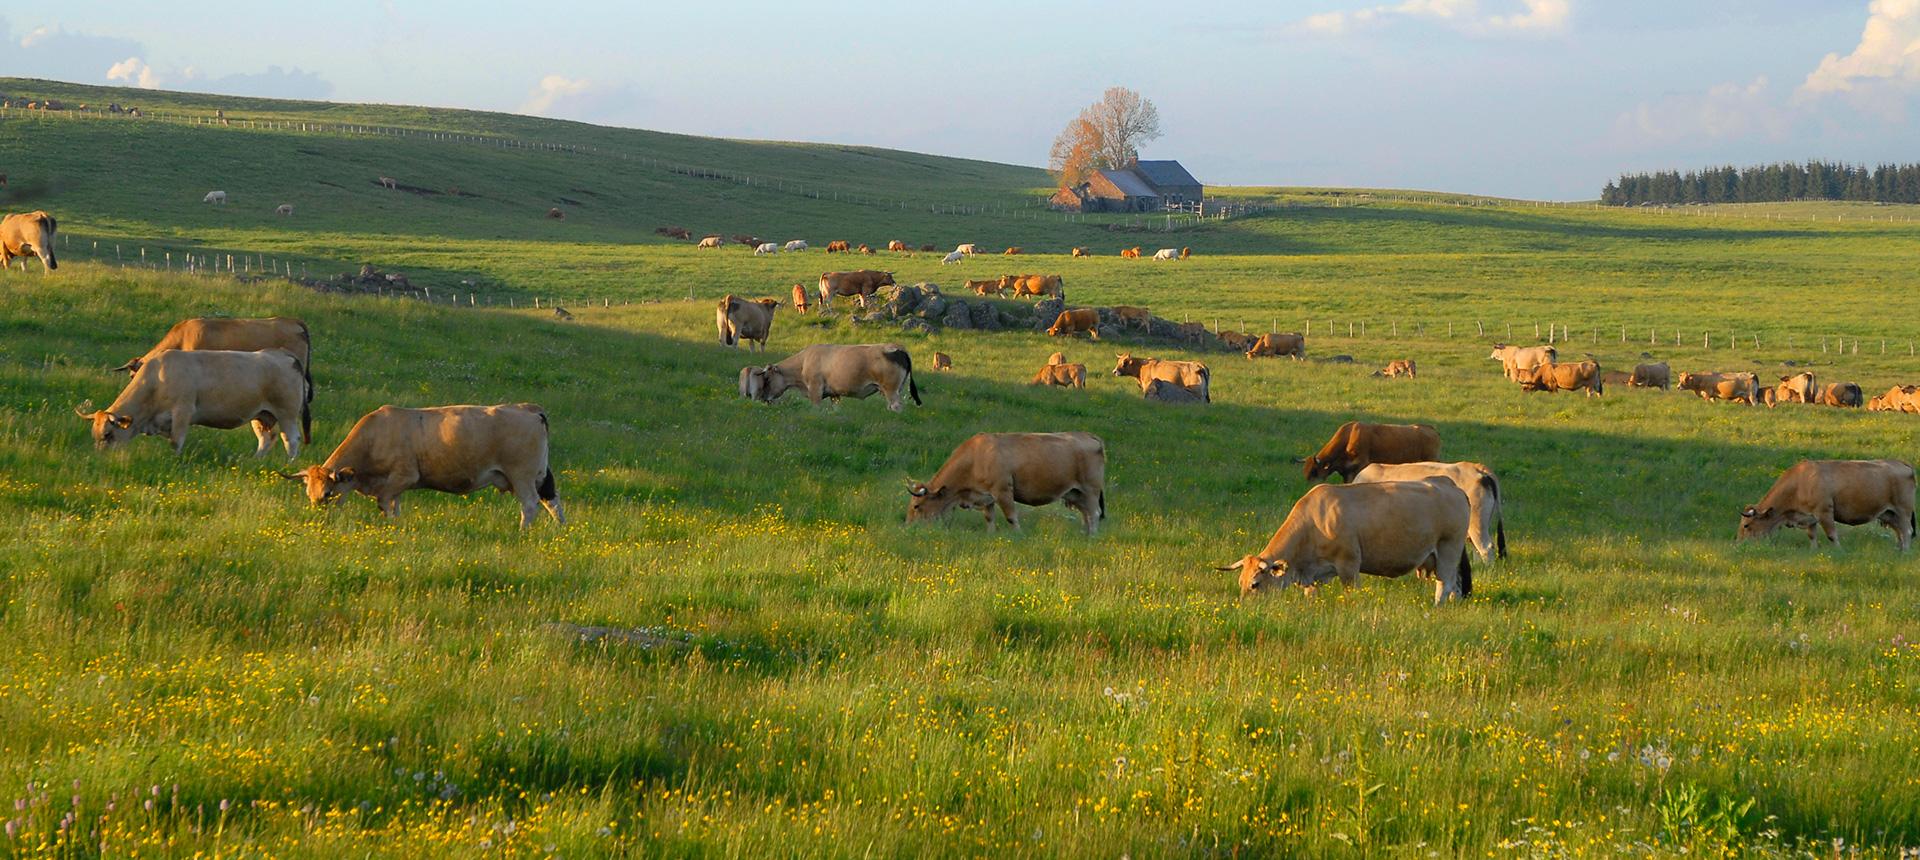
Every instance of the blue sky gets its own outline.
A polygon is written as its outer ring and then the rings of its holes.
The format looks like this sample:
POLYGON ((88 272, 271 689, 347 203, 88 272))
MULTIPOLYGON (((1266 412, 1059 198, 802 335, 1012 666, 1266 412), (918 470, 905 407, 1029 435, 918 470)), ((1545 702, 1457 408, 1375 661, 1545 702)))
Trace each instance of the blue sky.
POLYGON ((1619 171, 1815 157, 1869 162, 1920 159, 1920 0, 1227 0, 1179 5, 1137 2, 808 3, 498 2, 491 0, 344 0, 322 3, 222 0, 169 4, 65 1, 0 9, 0 74, 243 94, 507 110, 619 125, 721 136, 862 143, 1028 164, 1041 164, 1054 133, 1107 85, 1132 86, 1157 103, 1166 135, 1146 148, 1147 156, 1179 158, 1207 183, 1408 187, 1559 199, 1591 198, 1619 171))

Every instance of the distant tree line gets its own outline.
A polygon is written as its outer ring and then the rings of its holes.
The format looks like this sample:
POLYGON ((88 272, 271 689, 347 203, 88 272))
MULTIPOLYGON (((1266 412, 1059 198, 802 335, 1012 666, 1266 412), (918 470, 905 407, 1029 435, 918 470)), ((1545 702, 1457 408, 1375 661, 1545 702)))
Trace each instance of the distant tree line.
POLYGON ((1605 184, 1600 202, 1610 205, 1776 202, 1795 200, 1836 200, 1920 204, 1920 164, 1867 166, 1825 162, 1771 164, 1742 168, 1723 166, 1682 173, 1675 171, 1622 175, 1618 181, 1605 184))

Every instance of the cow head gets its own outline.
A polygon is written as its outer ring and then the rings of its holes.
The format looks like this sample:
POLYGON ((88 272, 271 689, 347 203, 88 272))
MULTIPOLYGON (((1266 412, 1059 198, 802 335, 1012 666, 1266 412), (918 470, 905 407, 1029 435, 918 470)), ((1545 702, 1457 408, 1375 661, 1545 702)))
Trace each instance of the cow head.
POLYGON ((1783 525, 1787 525, 1788 514, 1773 507, 1749 506, 1742 510, 1740 522, 1737 532, 1737 540, 1741 541, 1764 537, 1783 525))
POLYGON ((331 470, 317 464, 297 472, 279 472, 287 480, 303 483, 311 506, 323 506, 354 490, 357 479, 355 469, 351 467, 331 470))
POLYGON ((1238 579, 1242 597, 1281 590, 1289 582, 1287 578, 1288 570, 1286 561, 1271 561, 1256 555, 1248 555, 1235 563, 1215 568, 1222 571, 1239 571, 1238 579))
POLYGON ((1337 467, 1331 462, 1322 460, 1316 455, 1310 455, 1298 461, 1303 463, 1304 477, 1309 481, 1317 481, 1329 477, 1337 471, 1337 467))
POLYGON ((893 272, 883 272, 875 283, 874 287, 896 285, 893 272))
POLYGON ((1118 353, 1117 362, 1112 374, 1114 376, 1138 376, 1144 363, 1143 360, 1133 357, 1128 353, 1118 353))
POLYGON ((790 385, 779 365, 769 365, 762 367, 749 366, 742 369, 739 379, 740 395, 747 399, 770 403, 785 393, 790 385))
POLYGON ((103 410, 91 410, 92 402, 89 400, 75 408, 76 415, 90 423, 92 435, 98 449, 106 449, 130 440, 136 435, 132 430, 132 417, 103 410))

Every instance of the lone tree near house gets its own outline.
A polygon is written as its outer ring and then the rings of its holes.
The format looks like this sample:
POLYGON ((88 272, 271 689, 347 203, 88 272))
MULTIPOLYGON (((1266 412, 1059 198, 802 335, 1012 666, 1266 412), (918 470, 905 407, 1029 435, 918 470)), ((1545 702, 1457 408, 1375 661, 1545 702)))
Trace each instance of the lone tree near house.
POLYGON ((1161 136, 1157 108, 1135 91, 1122 87, 1112 87, 1105 91, 1101 99, 1083 110, 1057 137, 1050 154, 1049 166, 1063 188, 1078 186, 1097 171, 1128 167, 1137 161, 1139 146, 1161 136))

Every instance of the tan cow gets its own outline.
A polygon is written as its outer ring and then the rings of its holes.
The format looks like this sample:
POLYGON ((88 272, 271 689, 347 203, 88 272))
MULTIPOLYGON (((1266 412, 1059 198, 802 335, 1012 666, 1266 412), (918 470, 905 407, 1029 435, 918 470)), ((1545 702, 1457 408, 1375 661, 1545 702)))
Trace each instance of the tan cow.
POLYGON ((1242 597, 1297 584, 1311 591, 1333 577, 1350 586, 1356 585, 1360 573, 1393 578, 1417 571, 1435 576, 1435 605, 1472 594, 1471 563, 1465 550, 1472 508, 1466 495, 1444 477, 1423 480, 1351 485, 1317 485, 1303 495, 1262 551, 1218 570, 1238 570, 1242 597))
POLYGON ((1002 295, 1006 285, 1006 278, 997 278, 995 279, 968 279, 964 281, 964 286, 978 295, 985 296, 992 295, 997 296, 1002 295))
POLYGON ((817 285, 823 314, 831 309, 833 296, 853 296, 860 308, 865 309, 869 298, 881 287, 895 284, 892 273, 873 270, 860 270, 856 271, 823 273, 817 285))
POLYGON ((1143 398, 1150 401, 1174 404, 1196 404, 1205 402, 1197 389, 1179 385, 1163 379, 1155 379, 1143 390, 1143 398))
POLYGON ((724 346, 737 347, 742 339, 750 341, 750 351, 756 343, 759 351, 764 351, 779 303, 777 299, 767 298, 748 301, 728 293, 718 304, 716 311, 716 322, 719 342, 724 346))
POLYGON ((76 408, 76 414, 90 423, 97 448, 108 449, 140 435, 168 436, 177 454, 183 449, 189 428, 196 425, 230 430, 248 424, 257 437, 256 457, 271 449, 276 428, 290 460, 296 457, 302 442, 296 428, 307 396, 307 384, 297 358, 283 349, 246 352, 226 350, 166 350, 144 361, 115 401, 105 410, 91 411, 91 401, 76 408))
POLYGON ((1084 389, 1086 385, 1085 380, 1085 365, 1076 363, 1050 362, 1039 370, 1028 384, 1036 386, 1047 386, 1068 387, 1084 389))
POLYGON ((977 243, 964 243, 956 246, 955 252, 967 256, 973 256, 979 253, 977 243))
POLYGON ((1297 333, 1270 333, 1261 335, 1245 352, 1246 357, 1250 360, 1258 356, 1290 356, 1297 360, 1305 358, 1305 336, 1297 333))
POLYGON ((1019 275, 1003 280, 1003 288, 1010 288, 1014 297, 1039 296, 1052 296, 1059 297, 1064 295, 1063 278, 1059 275, 1019 275))
POLYGON ((1231 350, 1244 352, 1256 342, 1256 338, 1237 331, 1224 329, 1217 332, 1216 336, 1222 345, 1231 350))
POLYGON ((826 247, 826 253, 851 253, 851 247, 849 242, 845 240, 831 240, 826 247))
POLYGON ((1401 425, 1350 421, 1340 426, 1316 454, 1302 459, 1306 480, 1315 481, 1337 474, 1350 483, 1361 470, 1374 463, 1397 464, 1439 461, 1441 442, 1437 429, 1425 424, 1401 425))
POLYGON ((1523 372, 1527 372, 1539 365, 1557 361, 1557 350, 1552 346, 1525 347, 1496 344, 1489 357, 1502 362, 1504 372, 1507 378, 1516 382, 1521 381, 1523 372))
POLYGON ((1693 391, 1706 400, 1744 401, 1749 405, 1758 405, 1760 400, 1760 387, 1753 373, 1698 373, 1680 372, 1677 384, 1680 389, 1693 391))
POLYGON ((724 241, 722 237, 718 236, 708 236, 703 238, 697 243, 697 247, 701 249, 719 249, 724 247, 724 241))
POLYGON ((933 370, 938 371, 952 371, 952 359, 947 353, 935 351, 933 358, 933 370))
POLYGON ((1074 258, 1086 257, 1090 255, 1087 248, 1076 246, 1071 249, 1070 256, 1074 258))
POLYGON ((113 369, 135 375, 145 362, 168 350, 208 351, 217 350, 249 352, 272 349, 282 349, 293 355, 301 368, 306 390, 301 412, 302 443, 311 443, 311 401, 313 393, 310 332, 303 320, 284 317, 248 318, 200 317, 187 319, 173 325, 154 346, 141 356, 113 369))
POLYGON ((1134 377, 1139 383, 1144 395, 1154 379, 1164 380, 1178 386, 1193 389, 1199 393, 1203 402, 1210 402, 1210 369, 1203 363, 1195 361, 1171 360, 1162 360, 1154 358, 1136 358, 1127 353, 1119 353, 1112 375, 1134 377))
POLYGON ((1836 524, 1863 525, 1878 522, 1893 531, 1899 550, 1909 550, 1915 530, 1915 467, 1900 460, 1804 460, 1785 471, 1759 503, 1743 509, 1737 536, 1740 541, 1765 536, 1780 528, 1804 528, 1812 545, 1816 545, 1821 531, 1837 546, 1836 524))
POLYGON ((43 264, 43 273, 58 269, 55 249, 57 242, 57 221, 45 211, 35 211, 30 213, 7 215, 0 219, 0 271, 9 268, 14 257, 37 256, 43 264))
POLYGON ((1776 388, 1778 402, 1814 403, 1820 390, 1813 373, 1809 371, 1789 376, 1780 376, 1780 383, 1776 388))
POLYGON ((888 244, 888 250, 891 252, 906 252, 910 250, 907 244, 900 240, 890 240, 888 244))
POLYGON ((325 505, 350 492, 370 496, 387 517, 399 516, 399 495, 414 488, 464 494, 490 487, 515 495, 521 506, 521 529, 532 525, 543 506, 558 524, 566 521, 549 460, 549 424, 544 410, 534 403, 488 405, 459 405, 424 408, 382 407, 360 418, 323 464, 282 476, 303 483, 311 505, 325 505))
POLYGON ((1626 384, 1629 387, 1657 388, 1661 390, 1671 390, 1671 375, 1670 366, 1664 362, 1656 363, 1636 365, 1626 384))
POLYGON ((1373 376, 1391 379, 1392 378, 1405 377, 1410 379, 1417 378, 1417 369, 1416 362, 1412 360, 1391 360, 1385 367, 1378 371, 1374 372, 1373 376))
POLYGON ((1097 310, 1090 308, 1079 308, 1061 311, 1052 325, 1047 331, 1049 336, 1071 335, 1085 333, 1095 340, 1099 339, 1099 318, 1097 310))
POLYGON ((1522 371, 1521 386, 1523 391, 1545 391, 1550 392, 1584 390, 1588 398, 1598 395, 1604 395, 1604 382, 1598 362, 1588 359, 1577 363, 1559 364, 1551 362, 1535 366, 1531 371, 1522 371))
POLYGON ((1828 384, 1822 388, 1818 401, 1822 405, 1847 408, 1858 408, 1863 405, 1864 395, 1859 385, 1851 382, 1839 382, 1828 384))
POLYGON ((1109 311, 1124 324, 1143 329, 1149 326, 1151 318, 1151 314, 1148 308, 1133 306, 1112 306, 1109 311))
POLYGON ((797 314, 805 315, 810 307, 808 300, 808 293, 804 285, 796 283, 792 287, 792 301, 797 314))
POLYGON ((1471 515, 1467 537, 1484 562, 1507 558, 1499 483, 1497 477, 1485 465, 1469 462, 1448 463, 1422 462, 1403 464, 1374 463, 1361 470, 1352 481, 1356 484, 1422 480, 1435 477, 1447 479, 1465 493, 1469 501, 1471 515))
POLYGON ((1086 534, 1093 536, 1105 515, 1104 482, 1106 462, 1104 444, 1099 437, 1083 432, 1058 433, 980 433, 959 445, 932 479, 924 483, 910 481, 907 523, 940 518, 952 509, 982 510, 990 531, 995 525, 994 510, 996 506, 1012 528, 1019 529, 1017 504, 1039 507, 1059 501, 1080 514, 1086 534))
POLYGON ((1023 249, 1018 246, 1011 246, 1006 248, 1003 254, 1009 256, 1019 255, 1023 253, 1023 249))
POLYGON ((1047 364, 1051 365, 1066 364, 1066 358, 1063 352, 1056 351, 1050 355, 1047 364))
POLYGON ((779 363, 758 367, 749 366, 742 369, 738 380, 741 397, 771 404, 791 389, 801 389, 816 406, 825 398, 837 403, 844 397, 863 399, 877 392, 883 394, 891 411, 901 411, 901 393, 904 388, 917 405, 923 404, 915 382, 910 354, 899 344, 856 345, 816 344, 805 348, 779 363))
POLYGON ((1920 385, 1893 386, 1885 393, 1871 399, 1866 407, 1869 411, 1882 412, 1895 412, 1920 413, 1920 385))

